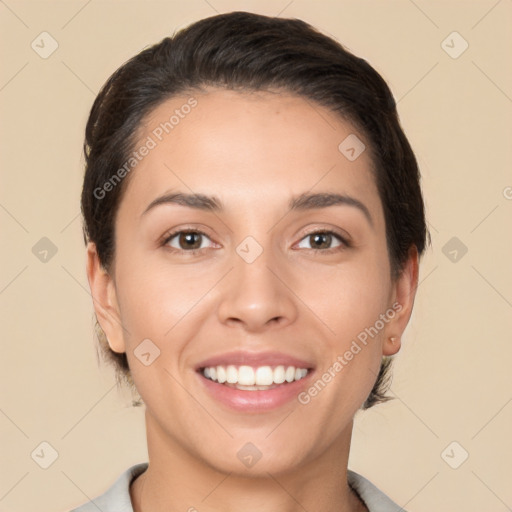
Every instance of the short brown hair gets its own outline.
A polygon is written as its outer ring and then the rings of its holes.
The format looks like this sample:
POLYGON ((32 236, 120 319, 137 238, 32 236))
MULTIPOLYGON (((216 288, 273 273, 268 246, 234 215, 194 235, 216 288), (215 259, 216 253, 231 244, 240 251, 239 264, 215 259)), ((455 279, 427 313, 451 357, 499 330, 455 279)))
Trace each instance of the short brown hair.
MULTIPOLYGON (((114 221, 128 178, 100 199, 93 192, 100 187, 122 166, 133 149, 138 129, 144 117, 164 101, 178 94, 211 86, 248 91, 282 90, 299 95, 331 110, 350 122, 367 137, 374 167, 375 179, 384 210, 388 252, 393 280, 398 277, 409 255, 410 246, 415 246, 420 256, 424 251, 428 233, 420 184, 420 174, 414 154, 400 124, 392 93, 380 74, 364 60, 352 54, 341 45, 301 20, 270 17, 244 12, 233 12, 203 19, 137 54, 122 66, 109 78, 94 101, 87 124, 84 148, 86 167, 81 200, 84 223, 84 239, 95 243, 101 264, 108 271, 114 258, 114 221)), ((98 323, 97 331, 103 355, 116 366, 118 381, 124 379, 134 388, 126 354, 115 353, 110 348, 98 323)), ((374 387, 362 407, 367 408, 386 399, 391 359, 384 356, 374 387)))

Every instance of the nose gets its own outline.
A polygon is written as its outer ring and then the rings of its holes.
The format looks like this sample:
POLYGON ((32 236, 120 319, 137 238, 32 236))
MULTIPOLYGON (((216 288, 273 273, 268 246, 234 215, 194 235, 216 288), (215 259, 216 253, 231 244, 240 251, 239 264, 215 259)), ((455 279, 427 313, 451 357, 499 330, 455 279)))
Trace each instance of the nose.
POLYGON ((296 298, 293 292, 292 283, 286 281, 292 279, 283 271, 279 271, 275 260, 267 253, 271 251, 265 251, 252 263, 245 262, 238 254, 234 254, 233 259, 234 267, 222 282, 221 296, 218 308, 218 316, 221 323, 230 326, 240 326, 248 332, 262 332, 272 328, 283 327, 294 322, 298 314, 296 298))

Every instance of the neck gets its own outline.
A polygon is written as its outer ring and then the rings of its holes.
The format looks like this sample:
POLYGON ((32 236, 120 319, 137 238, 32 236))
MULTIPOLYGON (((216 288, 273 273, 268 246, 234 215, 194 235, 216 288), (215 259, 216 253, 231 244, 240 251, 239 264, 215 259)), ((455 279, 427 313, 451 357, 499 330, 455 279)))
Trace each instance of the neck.
POLYGON ((162 512, 170 510, 181 510, 191 512, 234 512, 240 510, 247 512, 265 511, 270 512, 302 512, 306 510, 321 510, 325 512, 367 512, 367 509, 347 483, 347 469, 352 423, 347 428, 337 442, 318 458, 302 463, 286 472, 274 473, 267 471, 257 476, 248 476, 220 471, 195 457, 180 444, 166 435, 146 411, 146 422, 149 462, 148 469, 131 484, 130 491, 134 512, 162 512))

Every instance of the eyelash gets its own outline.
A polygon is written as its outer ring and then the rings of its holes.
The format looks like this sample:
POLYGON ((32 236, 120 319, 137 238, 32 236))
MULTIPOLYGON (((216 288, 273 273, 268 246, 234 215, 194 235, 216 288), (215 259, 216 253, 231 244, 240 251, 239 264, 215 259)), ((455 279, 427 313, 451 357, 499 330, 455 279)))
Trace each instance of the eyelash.
MULTIPOLYGON (((346 238, 335 231, 322 229, 318 229, 307 233, 303 236, 299 242, 313 235, 318 234, 331 235, 341 243, 341 246, 333 247, 326 249, 316 249, 312 248, 307 250, 313 251, 319 253, 330 254, 352 247, 351 243, 346 238)), ((164 236, 161 245, 166 247, 173 252, 183 252, 192 255, 196 255, 202 252, 204 248, 185 250, 167 246, 172 239, 181 234, 197 234, 209 238, 207 234, 200 230, 194 229, 183 229, 172 232, 164 236)))

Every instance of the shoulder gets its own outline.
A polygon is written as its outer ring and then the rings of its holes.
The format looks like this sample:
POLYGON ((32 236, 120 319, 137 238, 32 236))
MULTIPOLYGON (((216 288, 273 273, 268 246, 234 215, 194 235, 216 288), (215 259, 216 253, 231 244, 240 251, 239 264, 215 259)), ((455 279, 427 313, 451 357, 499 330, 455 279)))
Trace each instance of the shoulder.
POLYGON ((365 504, 370 512, 406 512, 405 510, 394 502, 371 482, 354 471, 348 470, 347 475, 347 479, 349 484, 357 493, 365 504))
POLYGON ((93 500, 86 503, 72 510, 71 512, 98 512, 99 509, 103 512, 133 512, 129 490, 130 482, 147 469, 149 463, 139 463, 129 468, 121 474, 112 486, 104 493, 93 500))

